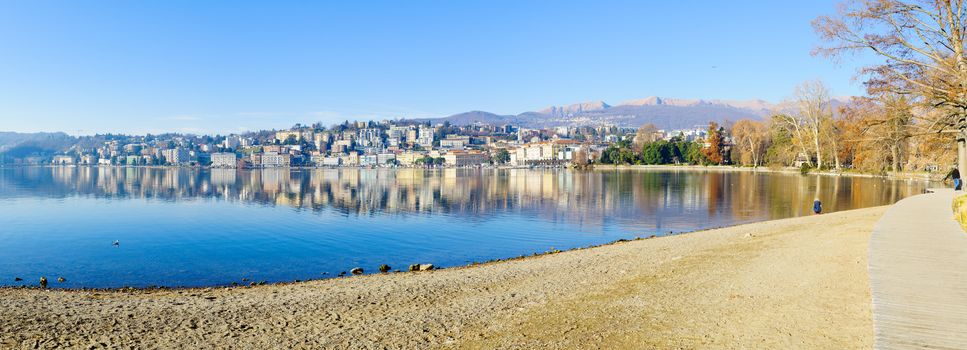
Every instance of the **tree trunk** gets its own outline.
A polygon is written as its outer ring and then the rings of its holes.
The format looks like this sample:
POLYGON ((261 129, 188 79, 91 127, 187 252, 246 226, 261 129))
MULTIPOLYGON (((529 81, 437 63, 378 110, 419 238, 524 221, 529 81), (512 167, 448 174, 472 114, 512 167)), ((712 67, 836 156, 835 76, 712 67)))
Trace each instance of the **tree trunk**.
POLYGON ((962 175, 967 173, 967 144, 965 144, 965 136, 962 130, 960 137, 958 137, 957 142, 958 165, 957 167, 959 171, 962 175))
POLYGON ((814 131, 814 143, 816 154, 817 162, 816 160, 816 165, 817 169, 822 169, 823 165, 822 154, 819 137, 819 131, 817 127, 814 131))
POLYGON ((832 136, 831 138, 832 142, 832 146, 834 162, 836 171, 840 171, 841 169, 841 163, 840 161, 837 142, 835 140, 836 136, 832 136))
POLYGON ((894 173, 898 172, 899 170, 899 161, 898 148, 895 144, 891 148, 891 168, 894 173))

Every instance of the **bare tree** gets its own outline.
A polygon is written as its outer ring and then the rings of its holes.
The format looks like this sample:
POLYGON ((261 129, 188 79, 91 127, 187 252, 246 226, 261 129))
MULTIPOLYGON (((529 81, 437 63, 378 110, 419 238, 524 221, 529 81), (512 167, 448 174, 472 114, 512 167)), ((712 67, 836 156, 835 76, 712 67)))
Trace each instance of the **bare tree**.
POLYGON ((816 167, 824 166, 823 157, 823 140, 827 139, 823 135, 832 119, 832 112, 829 91, 822 82, 817 80, 804 82, 795 88, 793 101, 786 103, 788 110, 783 113, 778 113, 777 118, 790 132, 803 153, 807 155, 807 164, 813 165, 811 157, 816 157, 816 167))
POLYGON ((572 164, 576 167, 583 168, 590 164, 589 155, 587 147, 583 145, 575 151, 572 157, 572 164))
POLYGON ((769 129, 764 122, 747 119, 743 119, 735 122, 731 129, 731 133, 736 145, 741 153, 741 159, 743 163, 750 163, 754 167, 760 166, 768 141, 769 129))
POLYGON ((813 53, 830 57, 840 57, 846 54, 865 51, 874 53, 884 59, 883 63, 863 69, 870 77, 868 84, 875 87, 891 89, 897 93, 921 97, 923 102, 942 111, 938 113, 925 113, 924 127, 933 132, 952 132, 958 134, 958 167, 963 174, 967 169, 967 146, 964 141, 967 136, 967 58, 965 54, 965 36, 967 32, 967 9, 963 0, 854 0, 843 3, 836 16, 821 16, 813 21, 814 30, 829 44, 818 48, 813 53))
POLYGON ((847 144, 854 155, 853 166, 861 169, 880 171, 888 168, 895 172, 901 170, 908 153, 908 141, 911 136, 913 115, 911 106, 905 96, 892 93, 884 93, 869 97, 861 97, 855 98, 841 110, 844 117, 843 129, 843 142, 847 144))

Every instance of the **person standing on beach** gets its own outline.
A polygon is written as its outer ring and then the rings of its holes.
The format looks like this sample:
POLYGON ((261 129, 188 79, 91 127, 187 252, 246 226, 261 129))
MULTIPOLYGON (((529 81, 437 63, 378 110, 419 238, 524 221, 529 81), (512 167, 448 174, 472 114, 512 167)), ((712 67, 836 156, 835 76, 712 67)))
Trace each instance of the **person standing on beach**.
POLYGON ((822 212, 822 204, 819 198, 815 198, 813 205, 813 210, 815 214, 821 214, 822 212))

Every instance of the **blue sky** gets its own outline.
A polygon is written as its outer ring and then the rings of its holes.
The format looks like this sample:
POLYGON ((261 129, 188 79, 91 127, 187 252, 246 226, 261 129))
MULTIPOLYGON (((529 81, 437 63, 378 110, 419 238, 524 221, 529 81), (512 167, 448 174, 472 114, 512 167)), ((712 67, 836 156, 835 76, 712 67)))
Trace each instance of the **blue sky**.
POLYGON ((818 41, 809 24, 815 16, 834 12, 837 1, 495 1, 346 1, 342 2, 54 1, 0 1, 0 131, 63 131, 74 134, 91 134, 96 132, 157 133, 165 131, 207 133, 289 127, 295 123, 407 117, 437 117, 472 110, 514 114, 553 105, 600 99, 612 104, 652 95, 683 98, 780 100, 789 96, 795 84, 811 79, 823 79, 837 96, 862 94, 862 86, 852 78, 864 56, 838 63, 808 54, 818 41))

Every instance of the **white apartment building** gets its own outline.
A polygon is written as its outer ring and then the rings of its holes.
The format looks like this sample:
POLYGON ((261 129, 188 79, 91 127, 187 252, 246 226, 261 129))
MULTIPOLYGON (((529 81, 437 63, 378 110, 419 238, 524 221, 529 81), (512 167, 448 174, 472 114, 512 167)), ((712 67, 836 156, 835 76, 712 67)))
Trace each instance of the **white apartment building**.
POLYGON ((240 136, 236 135, 229 135, 223 140, 222 145, 223 148, 232 149, 236 149, 241 146, 242 139, 240 136))
POLYGON ((235 168, 237 165, 237 155, 233 152, 220 152, 211 154, 211 167, 216 168, 235 168))
POLYGON ((416 142, 418 144, 422 147, 428 148, 432 147, 434 139, 434 129, 430 127, 422 126, 418 129, 418 134, 416 142))
POLYGON ((162 156, 164 157, 167 164, 178 164, 187 163, 190 161, 190 157, 189 153, 186 149, 182 148, 175 148, 173 149, 168 149, 162 150, 162 156))

